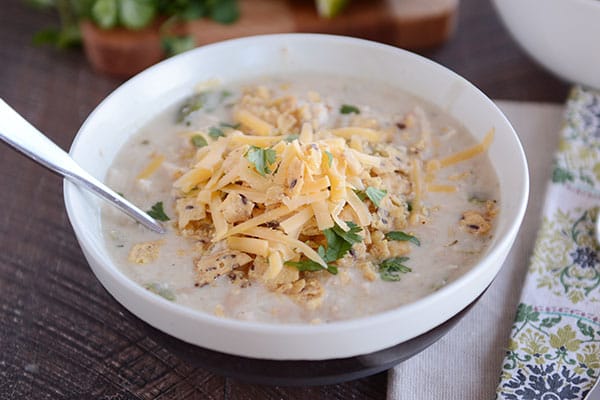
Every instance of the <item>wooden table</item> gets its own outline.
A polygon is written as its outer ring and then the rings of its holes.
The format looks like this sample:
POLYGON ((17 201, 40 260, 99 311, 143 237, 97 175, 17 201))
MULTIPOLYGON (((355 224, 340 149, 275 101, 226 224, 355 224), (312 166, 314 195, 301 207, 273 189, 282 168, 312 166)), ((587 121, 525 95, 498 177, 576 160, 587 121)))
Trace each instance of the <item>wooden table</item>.
MULTIPOLYGON (((140 321, 121 307, 103 288, 89 269, 68 222, 63 205, 61 179, 15 153, 7 147, 0 145, 0 399, 78 398, 145 399, 149 398, 172 399, 318 399, 333 398, 384 399, 386 388, 386 373, 343 384, 322 387, 302 388, 262 387, 242 383, 191 367, 142 334, 140 321)), ((59 51, 49 48, 36 48, 30 45, 34 32, 53 23, 53 17, 27 9, 22 0, 2 0, 0 19, 0 96, 64 148, 68 147, 79 126, 94 107, 122 82, 92 72, 80 51, 59 51)), ((532 63, 518 48, 501 25, 489 1, 462 0, 456 34, 444 47, 422 52, 427 56, 451 68, 471 81, 492 98, 539 101, 561 102, 565 99, 568 87, 532 63)))

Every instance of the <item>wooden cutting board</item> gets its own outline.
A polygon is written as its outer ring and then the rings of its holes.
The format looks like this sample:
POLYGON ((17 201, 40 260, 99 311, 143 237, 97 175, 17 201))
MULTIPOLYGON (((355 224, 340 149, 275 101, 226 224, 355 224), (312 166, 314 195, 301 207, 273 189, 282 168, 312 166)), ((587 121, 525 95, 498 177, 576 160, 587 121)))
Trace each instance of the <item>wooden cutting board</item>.
MULTIPOLYGON (((303 32, 345 35, 375 40, 409 49, 415 49, 439 45, 450 37, 455 24, 458 0, 351 0, 349 6, 339 15, 331 19, 322 18, 317 15, 314 0, 240 0, 241 18, 232 25, 222 25, 206 19, 189 22, 176 28, 177 34, 191 34, 199 45, 245 36, 275 33, 303 32)), ((101 72, 119 76, 130 76, 157 62, 163 57, 157 23, 146 29, 134 32, 123 29, 102 30, 85 21, 81 26, 86 54, 95 69, 101 72)))
POLYGON ((410 49, 428 47, 442 44, 450 35, 454 28, 458 0, 351 0, 349 6, 337 17, 329 19, 319 17, 313 0, 240 0, 241 17, 235 24, 226 26, 207 20, 194 21, 188 28, 199 44, 204 44, 237 37, 271 33, 296 32, 324 33, 354 36, 383 42, 410 49))

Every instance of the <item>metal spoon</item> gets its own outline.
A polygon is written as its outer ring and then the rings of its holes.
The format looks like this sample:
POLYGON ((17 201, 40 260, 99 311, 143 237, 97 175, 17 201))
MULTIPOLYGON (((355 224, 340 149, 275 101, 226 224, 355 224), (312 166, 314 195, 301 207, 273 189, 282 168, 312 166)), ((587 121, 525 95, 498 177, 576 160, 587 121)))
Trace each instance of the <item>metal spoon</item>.
POLYGON ((30 158, 40 164, 64 177, 73 183, 89 190, 93 193, 103 198, 147 228, 158 233, 166 233, 165 228, 146 213, 138 208, 96 179, 84 170, 63 150, 28 122, 4 101, 0 97, 0 138, 4 141, 30 158))

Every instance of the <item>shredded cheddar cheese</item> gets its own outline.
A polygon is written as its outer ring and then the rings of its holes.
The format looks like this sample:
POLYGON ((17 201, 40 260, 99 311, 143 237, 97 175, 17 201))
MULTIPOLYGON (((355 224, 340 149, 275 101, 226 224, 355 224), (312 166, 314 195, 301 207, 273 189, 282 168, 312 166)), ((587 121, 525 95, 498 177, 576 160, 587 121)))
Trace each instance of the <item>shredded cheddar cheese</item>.
POLYGON ((138 180, 150 178, 149 177, 156 172, 163 162, 164 162, 165 158, 163 155, 157 154, 152 157, 152 158, 149 164, 138 174, 137 178, 138 180))
POLYGON ((427 191, 430 192, 436 192, 453 193, 457 191, 458 189, 455 185, 451 185, 450 185, 429 184, 428 186, 427 184, 427 191))
MULTIPOLYGON (((427 159, 420 153, 432 145, 432 129, 423 111, 418 109, 405 117, 405 126, 415 126, 418 118, 418 137, 409 139, 401 152, 392 141, 393 129, 367 117, 354 118, 349 126, 322 126, 309 107, 291 96, 273 98, 269 88, 258 87, 251 90, 234 105, 231 118, 238 124, 225 131, 225 137, 207 138, 207 145, 197 149, 188 169, 182 170, 173 184, 178 201, 179 230, 183 232, 202 230, 205 244, 243 259, 245 270, 238 270, 233 260, 221 266, 235 265, 229 269, 248 278, 259 275, 262 281, 279 292, 300 295, 307 282, 304 271, 314 271, 320 268, 332 271, 345 253, 336 258, 324 251, 329 239, 324 233, 334 231, 348 240, 361 240, 362 252, 368 249, 375 253, 382 245, 382 239, 387 232, 407 228, 423 221, 428 193, 453 193, 459 191, 460 181, 437 176, 442 169, 486 152, 494 138, 492 129, 480 143, 451 155, 427 159), (290 267, 301 263, 307 270, 290 267)), ((155 156, 137 178, 148 177, 159 168, 165 157, 155 156)), ((321 101, 320 97, 312 96, 311 104, 321 101)))
POLYGON ((440 166, 443 168, 462 161, 469 159, 487 151, 493 140, 494 136, 494 129, 491 129, 486 135, 481 143, 477 144, 472 147, 449 156, 439 161, 440 166))
POLYGON ((275 129, 272 125, 251 113, 251 112, 244 110, 239 110, 234 116, 235 120, 251 131, 256 135, 267 136, 273 133, 275 129))

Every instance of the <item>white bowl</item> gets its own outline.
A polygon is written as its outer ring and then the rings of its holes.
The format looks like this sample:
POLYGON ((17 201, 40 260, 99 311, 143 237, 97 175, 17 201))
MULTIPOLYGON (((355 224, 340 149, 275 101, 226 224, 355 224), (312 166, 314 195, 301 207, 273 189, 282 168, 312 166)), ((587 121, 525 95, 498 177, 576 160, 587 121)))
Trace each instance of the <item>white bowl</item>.
POLYGON ((72 157, 96 177, 102 179, 119 149, 136 130, 167 106, 191 93, 196 83, 215 77, 224 82, 273 74, 308 72, 320 72, 383 82, 414 94, 440 107, 460 121, 480 140, 490 128, 495 128, 496 136, 489 155, 498 175, 501 188, 500 210, 495 235, 481 261, 462 277, 427 297, 396 309, 363 318, 319 325, 279 325, 223 319, 167 301, 151 293, 125 276, 111 260, 101 233, 100 200, 66 181, 64 189, 67 212, 83 251, 97 278, 116 299, 138 317, 159 329, 187 342, 224 353, 262 359, 314 360, 347 357, 369 353, 389 347, 417 336, 443 323, 476 299, 496 276, 515 238, 525 210, 528 194, 528 176, 525 156, 515 131, 493 102, 466 80, 438 64, 409 52, 377 43, 351 38, 321 35, 293 34, 259 36, 228 41, 196 49, 165 61, 143 72, 124 84, 104 100, 87 119, 74 140, 71 150, 72 157))
POLYGON ((494 0, 495 6, 506 26, 516 40, 530 56, 553 73, 568 81, 583 84, 600 89, 600 0, 494 0))

